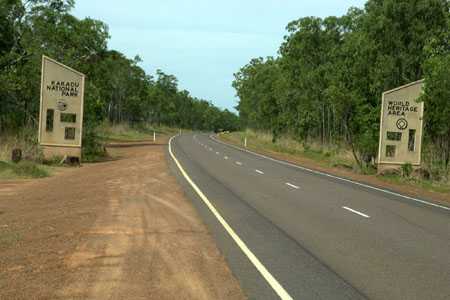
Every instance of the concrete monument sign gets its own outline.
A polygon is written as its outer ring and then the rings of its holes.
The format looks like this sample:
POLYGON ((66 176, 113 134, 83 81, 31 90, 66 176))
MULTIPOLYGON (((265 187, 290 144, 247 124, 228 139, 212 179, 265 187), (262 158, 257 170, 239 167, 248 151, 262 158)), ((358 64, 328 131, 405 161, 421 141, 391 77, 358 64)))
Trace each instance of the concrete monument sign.
POLYGON ((50 158, 56 156, 64 156, 81 158, 81 150, 83 115, 84 85, 85 75, 43 55, 42 62, 40 111, 39 134, 39 143, 41 146, 45 157, 50 158))
POLYGON ((415 167, 421 166, 421 150, 424 102, 417 102, 422 92, 423 84, 423 80, 419 80, 383 93, 382 98, 380 134, 378 157, 378 173, 389 168, 397 168, 405 163, 409 163, 415 167))

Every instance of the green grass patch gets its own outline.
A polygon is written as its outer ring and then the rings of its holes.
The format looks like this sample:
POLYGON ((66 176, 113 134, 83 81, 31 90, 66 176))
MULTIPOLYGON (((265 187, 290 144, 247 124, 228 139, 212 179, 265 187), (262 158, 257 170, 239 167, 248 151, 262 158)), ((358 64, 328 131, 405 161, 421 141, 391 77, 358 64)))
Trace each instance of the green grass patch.
POLYGON ((385 175, 377 175, 377 178, 390 183, 402 185, 408 185, 417 186, 425 190, 441 193, 450 193, 450 186, 446 183, 427 180, 415 178, 406 178, 400 175, 394 174, 387 174, 385 175))
POLYGON ((0 178, 3 179, 26 178, 41 178, 50 176, 50 167, 46 166, 30 161, 22 161, 16 164, 16 163, 0 161, 0 178))
POLYGON ((0 229, 0 246, 3 247, 9 247, 15 244, 21 240, 21 236, 19 233, 15 232, 6 231, 2 231, 2 229, 0 229))
POLYGON ((107 153, 103 152, 91 152, 87 153, 83 153, 82 160, 83 163, 90 163, 103 162, 111 160, 112 157, 107 153))

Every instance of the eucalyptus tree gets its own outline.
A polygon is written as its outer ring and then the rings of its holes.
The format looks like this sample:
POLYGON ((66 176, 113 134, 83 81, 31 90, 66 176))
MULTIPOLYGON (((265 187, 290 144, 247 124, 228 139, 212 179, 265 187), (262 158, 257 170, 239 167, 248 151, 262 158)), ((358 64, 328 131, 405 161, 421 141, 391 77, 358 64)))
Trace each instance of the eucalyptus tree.
POLYGON ((445 0, 368 0, 363 9, 351 8, 343 17, 307 17, 292 21, 286 27, 287 33, 276 58, 253 59, 236 73, 233 85, 239 98, 238 109, 243 126, 258 129, 271 130, 276 138, 279 133, 288 133, 306 144, 312 141, 327 145, 338 145, 343 142, 350 146, 356 161, 361 166, 372 163, 376 157, 379 131, 380 102, 381 92, 426 77, 426 86, 424 99, 427 103, 426 132, 434 144, 438 144, 448 167, 448 132, 444 124, 438 129, 437 125, 450 118, 444 103, 448 100, 447 93, 449 33, 449 2, 445 0))
POLYGON ((85 91, 84 136, 84 144, 96 147, 95 127, 105 120, 135 124, 143 122, 173 126, 192 127, 209 130, 227 127, 229 123, 234 125, 236 115, 230 116, 230 112, 219 109, 208 102, 194 98, 187 91, 179 90, 177 77, 156 69, 156 79, 146 73, 141 66, 142 61, 139 56, 130 59, 118 51, 108 48, 109 32, 107 23, 89 18, 79 19, 70 13, 74 5, 74 0, 0 0, 0 87, 0 133, 5 129, 16 130, 24 126, 36 127, 39 107, 40 73, 42 55, 47 55, 86 74, 87 78, 85 91))

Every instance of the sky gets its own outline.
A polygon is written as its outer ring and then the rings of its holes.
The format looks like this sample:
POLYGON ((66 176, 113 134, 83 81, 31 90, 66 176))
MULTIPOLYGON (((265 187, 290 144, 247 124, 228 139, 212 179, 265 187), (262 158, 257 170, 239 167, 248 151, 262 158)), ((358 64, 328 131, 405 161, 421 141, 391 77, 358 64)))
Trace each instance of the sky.
POLYGON ((285 27, 291 21, 307 16, 323 17, 344 15, 351 6, 363 7, 366 0, 221 0, 93 0, 77 0, 72 14, 80 18, 88 17, 101 20, 109 26, 110 35, 109 48, 118 50, 131 58, 138 54, 143 60, 141 66, 149 74, 154 76, 156 69, 161 69, 166 73, 175 75, 179 81, 179 88, 188 90, 192 96, 210 101, 219 107, 234 110, 238 100, 232 87, 233 74, 255 57, 276 56, 278 49, 286 34, 285 27))

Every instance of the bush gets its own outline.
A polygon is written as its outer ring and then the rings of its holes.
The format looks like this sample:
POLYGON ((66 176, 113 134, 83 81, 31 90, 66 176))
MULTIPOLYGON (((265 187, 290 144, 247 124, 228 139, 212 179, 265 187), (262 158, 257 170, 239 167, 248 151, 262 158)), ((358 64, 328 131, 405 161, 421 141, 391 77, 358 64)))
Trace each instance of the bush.
POLYGON ((413 171, 413 167, 412 167, 411 163, 404 163, 401 167, 402 172, 402 176, 406 178, 409 178, 411 175, 413 171))
POLYGON ((90 126, 86 126, 83 133, 83 137, 82 156, 83 161, 96 161, 107 156, 107 152, 102 139, 97 133, 94 128, 90 126))
POLYGON ((14 169, 14 172, 19 176, 23 177, 27 177, 40 178, 49 176, 48 172, 40 167, 35 163, 30 161, 23 161, 19 163, 18 163, 14 169))

